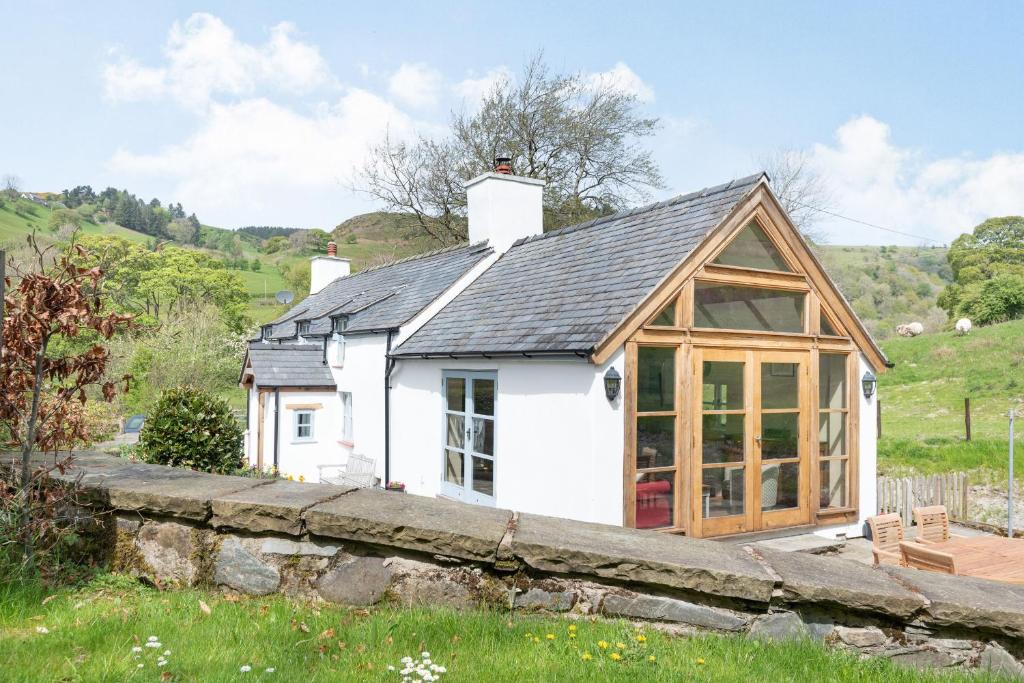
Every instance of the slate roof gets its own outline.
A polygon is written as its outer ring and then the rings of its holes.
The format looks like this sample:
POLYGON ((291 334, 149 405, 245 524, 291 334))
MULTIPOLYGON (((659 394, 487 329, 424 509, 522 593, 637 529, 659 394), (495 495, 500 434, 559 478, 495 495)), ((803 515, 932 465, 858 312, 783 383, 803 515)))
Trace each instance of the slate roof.
POLYGON ((464 244, 412 257, 387 265, 369 269, 334 280, 319 292, 308 297, 272 323, 271 339, 287 339, 295 336, 297 322, 311 321, 309 335, 330 334, 332 324, 329 316, 347 315, 348 319, 346 333, 395 329, 408 321, 444 292, 477 263, 493 252, 486 244, 470 245, 464 244))
POLYGON ((559 352, 588 353, 634 309, 677 264, 684 260, 727 215, 763 179, 761 173, 676 198, 519 241, 454 300, 393 352, 395 356, 424 356, 559 352))
POLYGON ((335 387, 335 382, 328 366, 323 363, 323 350, 321 344, 286 344, 252 343, 247 352, 247 360, 243 365, 242 379, 250 366, 256 386, 273 387, 335 387))

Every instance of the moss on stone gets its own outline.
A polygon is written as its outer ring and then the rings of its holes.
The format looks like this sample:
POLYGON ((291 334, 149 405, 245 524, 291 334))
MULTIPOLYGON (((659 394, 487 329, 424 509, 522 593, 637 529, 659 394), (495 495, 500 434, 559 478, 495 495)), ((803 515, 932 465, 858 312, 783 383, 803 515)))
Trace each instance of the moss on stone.
POLYGON ((110 567, 113 571, 138 575, 150 576, 154 573, 152 568, 145 559, 135 542, 135 533, 121 527, 115 521, 113 547, 110 560, 110 567))
POLYGON ((213 586, 217 553, 219 553, 223 538, 209 530, 197 528, 192 530, 192 538, 193 552, 190 559, 195 570, 193 584, 197 586, 213 586))

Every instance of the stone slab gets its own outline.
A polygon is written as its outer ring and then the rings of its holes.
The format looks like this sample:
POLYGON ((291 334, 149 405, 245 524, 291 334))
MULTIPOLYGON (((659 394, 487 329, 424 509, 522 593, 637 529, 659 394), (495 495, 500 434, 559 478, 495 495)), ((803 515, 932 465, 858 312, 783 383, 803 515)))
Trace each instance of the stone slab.
POLYGON ((812 637, 807 626, 798 614, 791 612, 777 612, 759 616, 752 625, 748 633, 749 637, 757 639, 779 642, 807 639, 812 637))
POLYGON ((550 591, 539 588, 531 588, 523 593, 515 595, 514 606, 519 609, 540 609, 555 612, 565 612, 571 610, 577 598, 577 593, 573 591, 550 591))
POLYGON ((352 606, 366 606, 375 604, 381 600, 391 583, 392 573, 390 567, 385 566, 382 558, 366 557, 356 557, 350 561, 338 565, 321 576, 316 585, 320 596, 331 602, 352 606))
POLYGON ((214 570, 214 581, 217 585, 226 586, 242 593, 257 595, 267 595, 276 591, 280 585, 281 579, 278 569, 264 562, 244 548, 237 538, 230 537, 224 540, 218 553, 214 570))
POLYGON ((732 611, 688 602, 671 598, 638 594, 620 595, 612 593, 604 598, 601 608, 603 613, 613 616, 643 619, 653 621, 664 621, 687 624, 704 628, 733 632, 744 630, 747 626, 750 619, 732 611))
POLYGON ((267 554, 291 556, 332 557, 336 555, 340 549, 339 545, 321 543, 310 541, 297 541, 290 539, 271 537, 262 541, 259 552, 267 554))
POLYGON ((511 511, 413 495, 403 495, 370 489, 361 489, 330 501, 313 506, 303 514, 307 531, 320 536, 382 545, 470 560, 494 562, 498 545, 505 533, 512 515, 511 511))
POLYGON ((783 599, 794 604, 834 605, 847 609, 907 618, 923 607, 925 603, 921 597, 903 586, 883 571, 855 562, 829 557, 824 557, 803 553, 789 553, 758 548, 758 553, 782 580, 781 590, 783 599))
POLYGON ((768 603, 775 581, 748 553, 738 546, 705 540, 694 539, 659 533, 522 513, 512 544, 513 553, 523 562, 538 570, 566 574, 578 574, 736 598, 758 603, 768 603))
POLYGON ((265 485, 246 489, 213 498, 211 502, 213 516, 210 523, 215 527, 241 529, 257 532, 276 532, 300 536, 303 532, 302 512, 316 504, 327 501, 355 490, 355 487, 279 480, 275 480, 265 485))
POLYGON ((929 602, 921 617, 925 622, 948 626, 960 626, 973 629, 983 629, 993 633, 1024 637, 1024 587, 976 578, 894 567, 886 567, 884 571, 909 588, 923 595, 929 602))

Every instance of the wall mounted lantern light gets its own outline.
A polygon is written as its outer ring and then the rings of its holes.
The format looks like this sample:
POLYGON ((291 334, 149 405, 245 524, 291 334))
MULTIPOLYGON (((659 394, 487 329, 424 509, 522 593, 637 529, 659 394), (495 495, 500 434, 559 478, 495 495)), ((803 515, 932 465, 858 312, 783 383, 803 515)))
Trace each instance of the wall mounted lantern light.
POLYGON ((874 374, 868 369, 863 376, 861 381, 864 396, 869 399, 875 392, 877 380, 874 374))
POLYGON ((610 401, 614 401, 618 396, 620 391, 622 378, 615 368, 611 367, 604 375, 604 385, 607 399, 610 401))

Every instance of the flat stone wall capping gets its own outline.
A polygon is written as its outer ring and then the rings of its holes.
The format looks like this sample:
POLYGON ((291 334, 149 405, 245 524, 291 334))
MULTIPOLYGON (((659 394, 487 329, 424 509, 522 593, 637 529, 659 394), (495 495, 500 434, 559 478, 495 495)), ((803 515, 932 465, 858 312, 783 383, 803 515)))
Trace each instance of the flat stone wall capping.
POLYGON ((319 536, 352 540, 469 560, 493 563, 496 559, 498 547, 512 517, 511 511, 463 504, 452 501, 366 489, 361 489, 307 509, 303 516, 308 531, 319 536))
POLYGON ((1024 587, 997 583, 979 579, 892 567, 887 567, 883 570, 926 598, 929 604, 923 609, 921 617, 927 623, 984 630, 996 634, 1002 634, 1017 638, 1024 638, 1024 587))
POLYGON ((304 532, 303 512, 317 504, 329 501, 353 491, 354 487, 295 482, 286 480, 275 480, 265 485, 247 488, 211 498, 212 518, 210 522, 214 527, 241 529, 256 532, 275 532, 298 536, 304 532))
POLYGON ((885 573, 863 564, 851 561, 808 554, 759 549, 758 553, 781 579, 780 589, 783 600, 794 604, 807 603, 817 605, 838 605, 848 609, 901 618, 909 618, 925 606, 925 600, 918 594, 909 590, 885 573))
POLYGON ((581 522, 522 513, 512 543, 512 552, 526 565, 541 571, 589 576, 626 582, 635 582, 739 599, 744 601, 766 603, 771 599, 774 581, 751 556, 738 546, 604 525, 581 522))

